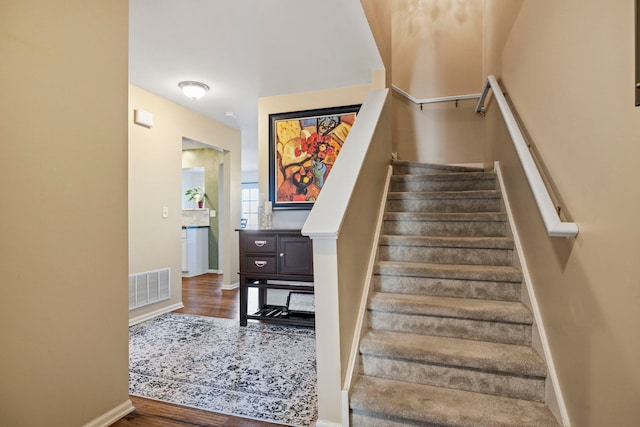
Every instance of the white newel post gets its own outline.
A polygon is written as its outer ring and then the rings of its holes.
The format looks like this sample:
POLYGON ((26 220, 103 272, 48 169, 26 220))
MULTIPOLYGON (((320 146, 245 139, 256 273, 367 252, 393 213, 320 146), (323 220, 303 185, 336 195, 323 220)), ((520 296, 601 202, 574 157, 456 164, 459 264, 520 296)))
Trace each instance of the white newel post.
POLYGON ((341 376, 340 335, 338 283, 337 241, 336 237, 328 238, 321 238, 310 236, 313 240, 314 278, 314 286, 316 310, 315 317, 317 356, 318 421, 318 426, 342 425, 342 406, 341 395, 342 381, 341 376))

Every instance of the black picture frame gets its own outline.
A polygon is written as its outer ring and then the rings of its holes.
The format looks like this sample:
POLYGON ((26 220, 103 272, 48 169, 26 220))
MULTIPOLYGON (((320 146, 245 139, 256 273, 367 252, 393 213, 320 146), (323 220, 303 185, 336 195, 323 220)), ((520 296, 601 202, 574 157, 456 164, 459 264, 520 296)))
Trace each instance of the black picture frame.
POLYGON ((325 182, 343 146, 362 104, 272 114, 269 115, 269 199, 274 210, 311 209, 325 182))

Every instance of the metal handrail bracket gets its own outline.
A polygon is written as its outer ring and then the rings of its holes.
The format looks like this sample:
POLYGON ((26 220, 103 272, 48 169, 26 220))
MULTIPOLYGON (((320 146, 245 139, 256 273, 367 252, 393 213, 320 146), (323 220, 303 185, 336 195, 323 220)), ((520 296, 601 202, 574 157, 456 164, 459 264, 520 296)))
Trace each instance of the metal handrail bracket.
POLYGON ((558 214, 538 169, 529 150, 526 142, 514 116, 495 77, 491 74, 488 78, 475 110, 479 113, 484 113, 485 109, 484 104, 490 88, 492 90, 518 155, 549 236, 556 237, 577 237, 579 230, 577 224, 573 222, 562 222, 558 214))

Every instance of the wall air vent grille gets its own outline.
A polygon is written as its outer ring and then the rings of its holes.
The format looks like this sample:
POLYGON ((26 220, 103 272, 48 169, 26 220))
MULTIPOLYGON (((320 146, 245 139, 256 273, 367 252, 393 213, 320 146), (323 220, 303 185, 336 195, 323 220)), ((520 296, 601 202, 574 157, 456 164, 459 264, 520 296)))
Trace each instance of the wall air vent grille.
POLYGON ((129 275, 129 310, 138 308, 160 301, 165 300, 170 298, 170 268, 129 275))

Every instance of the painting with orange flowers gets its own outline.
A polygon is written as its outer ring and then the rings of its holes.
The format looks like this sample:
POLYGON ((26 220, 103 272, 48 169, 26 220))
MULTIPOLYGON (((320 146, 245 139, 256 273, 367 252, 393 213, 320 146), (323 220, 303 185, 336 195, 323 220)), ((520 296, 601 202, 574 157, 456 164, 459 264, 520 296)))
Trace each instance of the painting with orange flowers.
POLYGON ((310 209, 320 193, 355 121, 360 105, 274 114, 270 115, 269 135, 270 149, 269 179, 270 199, 274 209, 310 209))

